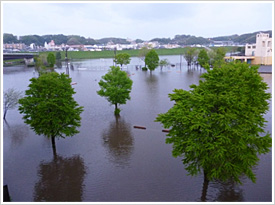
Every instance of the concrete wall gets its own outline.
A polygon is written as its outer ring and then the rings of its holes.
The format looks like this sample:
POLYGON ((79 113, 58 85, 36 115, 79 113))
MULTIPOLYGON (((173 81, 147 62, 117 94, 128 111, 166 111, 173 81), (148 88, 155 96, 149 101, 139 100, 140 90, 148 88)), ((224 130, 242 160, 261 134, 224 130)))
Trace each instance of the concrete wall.
POLYGON ((245 56, 255 56, 256 46, 256 44, 246 44, 245 51, 245 56))
POLYGON ((252 60, 251 63, 251 64, 256 65, 272 65, 272 56, 268 56, 266 57, 254 57, 256 58, 252 60))
POLYGON ((246 56, 255 56, 255 59, 250 63, 254 64, 271 65, 272 65, 272 38, 269 37, 269 34, 263 33, 258 33, 256 37, 256 43, 254 44, 246 44, 245 53, 246 56))

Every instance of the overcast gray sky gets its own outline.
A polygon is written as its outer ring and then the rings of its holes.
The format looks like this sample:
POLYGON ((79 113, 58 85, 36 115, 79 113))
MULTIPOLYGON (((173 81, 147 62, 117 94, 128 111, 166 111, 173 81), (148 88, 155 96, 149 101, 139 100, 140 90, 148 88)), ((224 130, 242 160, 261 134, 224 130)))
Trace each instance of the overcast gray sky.
POLYGON ((186 3, 154 2, 150 3, 140 2, 115 2, 91 2, 81 3, 65 2, 60 3, 39 2, 18 3, 8 2, 2 2, 2 19, 3 33, 11 33, 19 36, 32 34, 43 35, 50 34, 79 35, 96 39, 107 37, 115 37, 135 39, 150 40, 155 37, 164 38, 172 38, 176 35, 180 34, 185 34, 206 37, 212 37, 237 34, 241 34, 258 31, 272 30, 272 10, 273 4, 271 2, 226 2, 186 3))

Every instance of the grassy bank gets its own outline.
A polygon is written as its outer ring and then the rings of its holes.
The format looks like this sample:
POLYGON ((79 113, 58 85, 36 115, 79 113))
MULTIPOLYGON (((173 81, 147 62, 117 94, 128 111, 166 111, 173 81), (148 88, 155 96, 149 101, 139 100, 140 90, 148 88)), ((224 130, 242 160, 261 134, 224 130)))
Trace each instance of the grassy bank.
POLYGON ((12 60, 7 60, 3 61, 3 66, 11 66, 25 64, 25 61, 22 59, 16 59, 12 60))
MULTIPOLYGON (((89 59, 108 58, 113 58, 114 56, 114 51, 104 50, 106 51, 68 51, 67 54, 69 59, 89 59)), ((175 48, 173 49, 156 49, 156 51, 158 54, 159 55, 178 55, 183 54, 186 49, 187 48, 175 48)), ((130 55, 131 57, 135 57, 139 56, 139 54, 140 50, 123 50, 121 51, 117 51, 117 54, 122 53, 126 53, 130 55)), ((64 60, 65 58, 65 51, 61 51, 61 60, 64 60)), ((229 52, 232 50, 232 47, 225 47, 226 51, 229 52)), ((47 54, 50 52, 44 52, 39 54, 42 55, 40 54, 47 56, 47 54)), ((197 48, 200 49, 202 48, 197 48)))
MULTIPOLYGON (((67 54, 69 59, 89 59, 108 58, 113 58, 114 56, 114 51, 105 50, 103 51, 68 51, 67 54)), ((185 49, 186 48, 177 48, 175 49, 156 49, 156 51, 158 54, 159 55, 178 55, 183 53, 185 49)), ((130 55, 131 57, 135 57, 139 56, 139 54, 140 50, 121 50, 123 51, 118 51, 116 52, 117 54, 122 53, 126 53, 130 55)), ((65 51, 61 51, 61 60, 64 60, 65 58, 65 51)), ((45 55, 46 57, 48 53, 50 53, 51 52, 41 52, 40 55, 45 55)))

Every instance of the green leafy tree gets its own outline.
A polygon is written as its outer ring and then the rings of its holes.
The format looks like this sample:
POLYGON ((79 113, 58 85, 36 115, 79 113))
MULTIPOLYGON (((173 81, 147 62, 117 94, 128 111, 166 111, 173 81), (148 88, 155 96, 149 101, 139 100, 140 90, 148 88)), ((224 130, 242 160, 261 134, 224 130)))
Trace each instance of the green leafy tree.
POLYGON ((43 66, 43 59, 42 61, 41 57, 34 57, 35 67, 37 70, 41 67, 43 66))
POLYGON ((187 62, 188 66, 190 66, 192 62, 194 62, 195 59, 197 54, 196 49, 197 48, 191 47, 187 47, 183 54, 184 57, 187 62))
POLYGON ((4 114, 3 119, 6 119, 6 115, 8 110, 13 109, 17 106, 18 102, 18 101, 21 97, 22 96, 22 92, 18 91, 13 88, 10 88, 6 90, 3 95, 3 108, 4 114))
POLYGON ((34 57, 35 64, 35 68, 38 73, 39 73, 39 76, 44 73, 48 72, 52 72, 53 70, 52 66, 51 68, 50 68, 45 65, 49 64, 47 62, 47 55, 45 55, 45 52, 44 54, 40 54, 38 57, 34 57))
POLYGON ((209 62, 210 58, 209 58, 206 50, 204 49, 200 50, 200 51, 198 55, 198 59, 197 59, 200 66, 205 68, 209 68, 209 62))
POLYGON ((53 53, 49 53, 47 57, 47 62, 49 66, 49 67, 53 67, 56 61, 55 55, 53 53))
POLYGON ((266 122, 263 115, 268 111, 269 105, 268 101, 271 97, 271 93, 266 93, 267 85, 258 73, 258 67, 250 67, 245 63, 232 63, 228 64, 224 64, 220 67, 216 67, 200 76, 206 80, 200 81, 199 85, 190 85, 191 90, 187 91, 180 89, 175 89, 173 94, 169 94, 170 99, 175 102, 174 106, 166 113, 157 115, 156 121, 161 122, 165 128, 171 128, 165 143, 173 144, 173 149, 172 153, 174 157, 183 157, 183 163, 190 175, 196 175, 202 172, 204 173, 204 184, 208 184, 209 180, 219 179, 224 181, 231 180, 241 183, 240 178, 244 174, 255 183, 256 177, 251 168, 257 165, 259 160, 258 155, 268 153, 272 144, 272 140, 269 133, 266 133, 264 129, 266 122))
POLYGON ((238 46, 237 51, 241 53, 239 54, 245 55, 245 47, 239 47, 238 46))
MULTIPOLYGON (((138 53, 138 57, 143 61, 145 62, 145 58, 146 54, 150 51, 148 47, 146 46, 145 46, 141 48, 138 53)), ((144 67, 146 67, 146 62, 145 65, 144 67)))
POLYGON ((81 119, 80 115, 83 110, 73 98, 74 90, 71 86, 71 80, 67 75, 63 74, 59 74, 55 72, 42 74, 39 78, 32 78, 29 87, 29 89, 25 91, 25 97, 19 100, 19 109, 20 113, 24 115, 23 118, 26 124, 29 124, 36 134, 40 135, 44 135, 52 139, 52 144, 54 155, 56 155, 55 138, 58 137, 72 136, 79 132, 76 128, 80 126, 81 119))
POLYGON ((131 59, 130 60, 130 55, 126 53, 119 53, 121 54, 117 54, 115 57, 114 62, 117 64, 121 65, 121 69, 123 65, 126 65, 130 63, 131 59))
POLYGON ((225 61, 224 59, 226 52, 225 48, 221 47, 219 47, 219 48, 215 50, 214 61, 214 63, 216 67, 220 67, 225 61))
POLYGON ((207 52, 209 59, 209 65, 212 66, 213 66, 214 60, 215 54, 216 56, 215 51, 213 51, 212 49, 207 52))
POLYGON ((168 59, 163 59, 159 61, 159 65, 162 71, 162 68, 169 65, 169 63, 168 59))
POLYGON ((119 67, 113 66, 111 66, 111 68, 108 73, 103 76, 99 83, 100 89, 100 90, 96 92, 101 96, 106 98, 111 104, 115 105, 115 115, 119 115, 120 111, 118 107, 119 104, 126 104, 126 100, 130 100, 130 94, 132 87, 132 83, 134 82, 130 79, 125 71, 121 71, 119 67))
POLYGON ((145 58, 145 62, 147 66, 151 73, 154 69, 155 71, 156 66, 157 68, 159 64, 159 57, 157 53, 154 49, 152 49, 146 54, 145 58))
POLYGON ((55 59, 56 57, 56 60, 60 61, 61 59, 61 52, 56 52, 55 59))

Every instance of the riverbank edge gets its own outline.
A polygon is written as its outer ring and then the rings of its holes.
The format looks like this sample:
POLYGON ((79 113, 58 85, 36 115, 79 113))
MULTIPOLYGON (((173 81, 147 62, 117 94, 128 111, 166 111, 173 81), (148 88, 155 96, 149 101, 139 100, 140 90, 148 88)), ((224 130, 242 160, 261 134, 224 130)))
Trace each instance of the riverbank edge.
MULTIPOLYGON (((67 51, 67 55, 68 59, 91 59, 110 58, 114 58, 116 53, 112 50, 104 50, 102 51, 67 51)), ((188 47, 183 47, 185 48, 175 48, 169 49, 165 48, 161 49, 155 49, 155 50, 159 56, 170 55, 183 55, 183 54, 188 47)), ((134 50, 118 50, 117 49, 116 54, 125 53, 129 54, 132 57, 138 57, 140 56, 140 52, 139 48, 134 50)), ((50 53, 54 53, 60 52, 61 54, 61 60, 65 60, 65 51, 47 51, 45 52, 40 52, 39 54, 41 55, 50 53)), ((222 47, 225 48, 226 52, 231 52, 237 47, 233 47, 227 46, 229 47, 222 47)), ((203 47, 195 47, 199 50, 205 48, 203 47)), ((215 47, 213 47, 213 49, 218 49, 215 47)))

